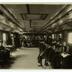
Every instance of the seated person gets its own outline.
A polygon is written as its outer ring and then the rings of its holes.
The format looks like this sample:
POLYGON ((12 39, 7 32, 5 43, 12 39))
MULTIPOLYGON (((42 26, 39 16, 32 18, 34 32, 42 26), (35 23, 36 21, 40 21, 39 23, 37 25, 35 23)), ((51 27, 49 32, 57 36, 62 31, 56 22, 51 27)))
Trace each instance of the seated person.
POLYGON ((0 41, 0 59, 7 60, 10 58, 10 51, 3 46, 3 41, 0 41))
POLYGON ((0 41, 0 50, 4 50, 5 49, 3 45, 3 41, 0 41))

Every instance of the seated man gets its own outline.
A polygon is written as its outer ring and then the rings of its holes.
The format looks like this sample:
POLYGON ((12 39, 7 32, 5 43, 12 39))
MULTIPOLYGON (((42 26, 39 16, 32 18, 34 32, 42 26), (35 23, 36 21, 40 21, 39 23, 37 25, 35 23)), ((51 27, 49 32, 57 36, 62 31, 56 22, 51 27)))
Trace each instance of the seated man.
POLYGON ((0 59, 3 60, 8 60, 10 56, 10 51, 3 46, 3 41, 0 41, 0 59))
POLYGON ((39 43, 39 53, 38 58, 38 62, 42 67, 42 62, 43 56, 41 55, 44 50, 45 50, 45 46, 43 41, 39 43))
POLYGON ((49 49, 51 46, 47 44, 45 42, 41 43, 40 48, 39 56, 38 57, 38 64, 39 62, 42 67, 42 60, 45 59, 45 66, 47 66, 48 65, 47 60, 48 60, 47 56, 49 51, 49 49))
POLYGON ((3 45, 3 41, 0 40, 0 50, 4 50, 5 49, 3 45))

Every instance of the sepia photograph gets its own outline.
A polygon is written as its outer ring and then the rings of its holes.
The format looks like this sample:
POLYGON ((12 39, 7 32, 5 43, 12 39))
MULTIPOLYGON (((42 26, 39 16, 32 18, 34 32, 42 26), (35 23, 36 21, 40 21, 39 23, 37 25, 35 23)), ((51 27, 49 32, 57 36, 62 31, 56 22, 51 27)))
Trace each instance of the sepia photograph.
POLYGON ((31 3, 25 4, 17 4, 13 3, 15 4, 0 4, 0 69, 39 69, 37 70, 44 69, 44 70, 51 69, 72 69, 72 4, 56 4, 58 3, 50 4, 35 4, 31 3))

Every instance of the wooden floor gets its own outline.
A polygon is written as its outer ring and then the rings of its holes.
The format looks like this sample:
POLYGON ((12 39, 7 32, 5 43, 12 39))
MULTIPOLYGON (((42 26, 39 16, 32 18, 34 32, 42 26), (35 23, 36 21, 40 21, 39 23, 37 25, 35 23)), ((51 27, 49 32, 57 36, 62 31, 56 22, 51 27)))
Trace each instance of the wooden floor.
MULTIPOLYGON (((11 55, 16 58, 14 62, 11 66, 10 69, 44 69, 41 67, 39 67, 37 61, 37 57, 39 53, 39 49, 37 48, 20 48, 22 49, 18 49, 15 53, 14 51, 11 55)), ((48 68, 49 70, 49 67, 48 68)))

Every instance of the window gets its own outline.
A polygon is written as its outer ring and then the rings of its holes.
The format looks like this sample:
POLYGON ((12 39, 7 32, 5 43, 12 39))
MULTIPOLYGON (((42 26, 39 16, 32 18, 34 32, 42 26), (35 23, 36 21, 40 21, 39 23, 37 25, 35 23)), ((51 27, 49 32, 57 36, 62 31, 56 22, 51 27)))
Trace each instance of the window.
POLYGON ((68 33, 68 43, 71 44, 72 44, 72 32, 68 33))
POLYGON ((3 33, 3 41, 6 41, 6 35, 7 34, 3 33))
POLYGON ((3 33, 3 46, 6 46, 6 33, 3 33))

